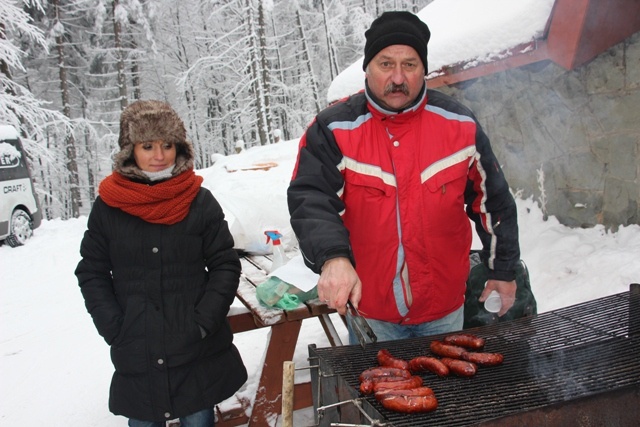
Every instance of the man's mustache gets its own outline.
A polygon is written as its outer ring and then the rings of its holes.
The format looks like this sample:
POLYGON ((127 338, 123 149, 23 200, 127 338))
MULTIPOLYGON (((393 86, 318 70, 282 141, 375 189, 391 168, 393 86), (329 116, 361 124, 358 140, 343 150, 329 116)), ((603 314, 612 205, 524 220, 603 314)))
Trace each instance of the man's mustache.
POLYGON ((385 87, 385 89, 384 94, 387 95, 393 93, 401 92, 405 95, 407 96, 409 95, 409 91, 408 87, 406 83, 398 84, 391 83, 385 87))

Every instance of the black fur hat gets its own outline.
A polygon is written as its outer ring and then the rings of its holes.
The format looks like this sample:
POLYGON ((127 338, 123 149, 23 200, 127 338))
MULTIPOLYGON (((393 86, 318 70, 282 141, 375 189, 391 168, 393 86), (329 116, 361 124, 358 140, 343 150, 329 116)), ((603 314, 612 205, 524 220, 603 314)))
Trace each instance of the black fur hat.
POLYGON ((364 52, 363 70, 365 70, 370 61, 382 50, 387 47, 393 45, 408 45, 415 49, 423 63, 426 74, 427 66, 427 45, 430 38, 430 31, 427 25, 422 20, 412 13, 404 11, 392 11, 384 13, 372 22, 371 26, 365 33, 366 40, 364 52))
POLYGON ((133 155, 134 144, 142 142, 161 140, 174 143, 177 151, 176 162, 172 175, 177 175, 193 167, 194 153, 192 145, 186 138, 186 132, 184 123, 168 103, 156 100, 140 100, 132 103, 122 112, 120 120, 120 132, 118 140, 120 151, 114 157, 114 170, 131 178, 146 179, 146 175, 143 174, 136 164, 133 155))

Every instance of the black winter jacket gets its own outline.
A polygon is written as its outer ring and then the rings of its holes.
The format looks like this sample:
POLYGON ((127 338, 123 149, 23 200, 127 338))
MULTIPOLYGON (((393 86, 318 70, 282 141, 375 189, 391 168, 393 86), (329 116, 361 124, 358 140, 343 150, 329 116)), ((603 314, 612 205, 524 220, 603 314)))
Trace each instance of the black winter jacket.
POLYGON ((98 331, 111 347, 111 356, 115 369, 110 391, 109 408, 115 414, 146 421, 163 421, 180 417, 208 408, 233 395, 247 379, 247 373, 238 351, 232 342, 233 336, 226 317, 239 283, 240 263, 221 207, 208 190, 201 188, 185 219, 174 225, 153 224, 107 205, 99 198, 95 202, 81 246, 81 260, 75 272, 88 310, 98 331))

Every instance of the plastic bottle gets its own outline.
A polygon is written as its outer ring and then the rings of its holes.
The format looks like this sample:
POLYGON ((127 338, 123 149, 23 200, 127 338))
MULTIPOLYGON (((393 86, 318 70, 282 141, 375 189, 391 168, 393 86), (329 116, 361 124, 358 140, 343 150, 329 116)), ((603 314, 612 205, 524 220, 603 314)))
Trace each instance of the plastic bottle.
POLYGON ((275 230, 270 230, 263 232, 267 237, 267 244, 271 239, 273 246, 273 259, 271 268, 271 272, 282 266, 286 264, 289 260, 282 245, 280 240, 283 236, 279 232, 275 230))
MULTIPOLYGON (((493 290, 484 302, 484 306, 487 311, 492 313, 496 313, 500 311, 502 305, 500 296, 497 291, 493 290)), ((485 288, 487 284, 485 281, 485 288)))

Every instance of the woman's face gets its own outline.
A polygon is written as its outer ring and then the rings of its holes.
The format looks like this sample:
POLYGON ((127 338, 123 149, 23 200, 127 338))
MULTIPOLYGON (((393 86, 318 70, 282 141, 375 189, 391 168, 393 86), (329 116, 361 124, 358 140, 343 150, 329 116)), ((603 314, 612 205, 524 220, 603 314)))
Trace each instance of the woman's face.
POLYGON ((176 156, 177 153, 175 144, 169 142, 165 142, 161 140, 152 141, 135 143, 133 154, 136 163, 141 170, 148 172, 158 172, 168 168, 175 164, 176 156))

